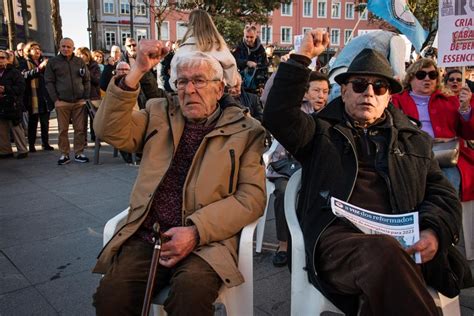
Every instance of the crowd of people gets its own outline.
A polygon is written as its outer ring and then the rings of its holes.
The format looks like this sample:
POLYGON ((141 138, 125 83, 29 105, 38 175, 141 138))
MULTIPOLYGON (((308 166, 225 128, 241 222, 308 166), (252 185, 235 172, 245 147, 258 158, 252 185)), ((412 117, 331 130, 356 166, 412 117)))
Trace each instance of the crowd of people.
POLYGON ((91 138, 99 137, 121 151, 124 158, 131 153, 140 153, 140 170, 130 200, 130 213, 123 229, 112 238, 101 253, 94 272, 105 274, 93 298, 98 314, 140 314, 154 244, 162 240, 158 274, 159 286, 171 283, 170 293, 164 307, 168 313, 210 315, 220 286, 232 287, 244 282, 236 265, 237 241, 241 229, 262 215, 265 205, 265 178, 275 183, 274 202, 278 247, 272 260, 276 267, 288 265, 290 238, 284 215, 284 194, 289 178, 300 167, 303 171, 298 214, 305 239, 309 281, 347 314, 388 315, 387 306, 397 306, 400 314, 436 315, 436 307, 426 288, 425 283, 451 297, 472 283, 469 268, 453 246, 460 238, 461 201, 474 201, 474 124, 472 88, 460 69, 448 69, 443 77, 434 59, 422 57, 406 65, 397 34, 384 31, 357 37, 334 60, 327 76, 309 65, 329 46, 328 34, 319 30, 307 32, 298 50, 275 63, 272 46, 265 49, 253 24, 244 27, 242 40, 234 49, 230 49, 205 10, 195 10, 190 13, 187 33, 176 47, 153 40, 126 38, 123 51, 115 44, 108 53, 75 47, 72 38, 62 38, 57 56, 47 59, 42 55, 40 45, 34 41, 18 45, 16 52, 0 50, 0 109, 14 108, 0 111, 0 159, 13 157, 11 141, 16 142, 16 158, 21 159, 36 151, 37 126, 39 122, 42 150, 54 150, 49 141, 49 115, 55 110, 58 123, 59 166, 71 163, 68 130, 72 122, 74 132, 73 153, 75 162, 86 163, 90 160, 84 153, 89 129, 91 138), (366 235, 345 220, 334 216, 330 209, 330 197, 336 197, 359 207, 385 214, 401 214, 416 210, 420 217, 420 241, 405 250, 392 237, 366 235), (453 164, 438 163, 431 144, 440 140, 457 142, 460 152, 459 157, 453 164), (89 127, 86 102, 92 103, 96 117, 89 127), (422 264, 420 270, 410 256, 415 252, 421 252, 422 264), (268 166, 262 163, 262 155, 273 143, 268 166), (155 69, 161 63, 160 81, 155 69), (453 257, 458 259, 456 269, 452 267, 453 257))

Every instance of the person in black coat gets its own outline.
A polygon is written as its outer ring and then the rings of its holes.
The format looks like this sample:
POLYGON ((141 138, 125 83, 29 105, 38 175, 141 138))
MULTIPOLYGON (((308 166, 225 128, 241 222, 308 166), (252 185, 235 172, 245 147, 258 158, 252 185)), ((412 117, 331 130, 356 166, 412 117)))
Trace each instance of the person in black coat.
POLYGON ((242 88, 242 78, 238 74, 237 76, 236 85, 228 89, 229 94, 237 101, 243 106, 249 109, 251 116, 261 122, 263 118, 263 107, 259 97, 256 94, 247 92, 242 88))
POLYGON ((38 122, 40 123, 41 129, 41 135, 42 149, 51 151, 55 149, 49 143, 49 128, 50 112, 54 109, 54 105, 50 98, 46 89, 44 78, 44 74, 48 59, 42 55, 41 48, 38 42, 32 41, 26 44, 24 50, 24 57, 20 62, 20 70, 26 82, 26 88, 23 100, 28 113, 28 140, 30 152, 36 152, 35 146, 38 122))
POLYGON ((17 148, 17 159, 27 158, 28 153, 26 145, 25 134, 21 122, 24 109, 22 100, 25 87, 25 82, 21 74, 13 65, 8 63, 8 53, 4 50, 0 50, 0 159, 13 157, 13 154, 10 141, 10 129, 13 134, 13 138, 17 148))
POLYGON ((458 242, 461 222, 461 205, 455 190, 443 174, 433 155, 430 137, 415 126, 403 113, 389 105, 391 95, 402 91, 401 84, 393 78, 393 72, 386 58, 376 50, 366 49, 356 56, 346 72, 334 77, 341 86, 341 95, 317 114, 309 115, 301 111, 300 107, 308 81, 311 59, 322 53, 329 43, 329 36, 325 31, 314 30, 305 34, 300 49, 287 62, 280 65, 265 105, 263 124, 274 136, 302 165, 302 178, 297 211, 305 242, 308 276, 311 283, 348 315, 395 315, 437 315, 438 311, 426 285, 450 297, 458 295, 461 288, 472 285, 472 277, 466 261, 453 245, 458 242), (418 212, 420 239, 407 249, 394 238, 387 235, 366 235, 347 219, 334 216, 331 208, 332 197, 381 214, 404 214, 408 212, 418 212), (417 265, 411 256, 417 251, 421 256, 421 264, 417 265))
MULTIPOLYGON (((138 102, 140 110, 141 109, 145 108, 146 101, 152 98, 160 98, 165 97, 165 92, 158 87, 157 78, 156 74, 151 69, 141 78, 140 83, 141 90, 143 93, 139 98, 138 102)), ((122 56, 122 61, 127 62, 132 67, 134 63, 136 58, 137 53, 136 49, 137 45, 136 41, 132 38, 127 38, 125 43, 126 51, 122 56)))

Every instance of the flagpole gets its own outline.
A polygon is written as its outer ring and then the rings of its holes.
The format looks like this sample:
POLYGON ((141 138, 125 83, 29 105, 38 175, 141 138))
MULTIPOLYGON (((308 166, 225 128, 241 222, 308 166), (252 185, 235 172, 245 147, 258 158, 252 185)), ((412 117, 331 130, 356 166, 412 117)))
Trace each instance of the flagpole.
POLYGON ((357 22, 352 30, 351 34, 347 40, 346 43, 348 43, 353 37, 353 35, 361 20, 365 13, 368 11, 367 6, 366 6, 363 12, 362 11, 362 15, 361 13, 357 22))

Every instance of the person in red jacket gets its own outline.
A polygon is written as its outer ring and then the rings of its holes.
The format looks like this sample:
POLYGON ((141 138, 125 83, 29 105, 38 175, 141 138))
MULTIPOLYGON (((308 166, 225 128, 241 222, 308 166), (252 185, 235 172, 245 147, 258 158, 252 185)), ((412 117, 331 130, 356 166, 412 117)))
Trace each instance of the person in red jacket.
MULTIPOLYGON (((448 96, 440 91, 441 81, 436 63, 432 59, 422 58, 414 63, 407 69, 407 73, 403 83, 405 90, 400 94, 391 96, 394 106, 400 109, 407 115, 421 122, 421 129, 434 138, 448 138, 459 137, 463 139, 474 139, 474 115, 465 94, 460 95, 459 99, 455 96, 448 96)), ((474 154, 465 147, 464 142, 461 143, 461 152, 457 166, 449 168, 442 168, 442 170, 459 193, 462 201, 474 200, 474 154)))

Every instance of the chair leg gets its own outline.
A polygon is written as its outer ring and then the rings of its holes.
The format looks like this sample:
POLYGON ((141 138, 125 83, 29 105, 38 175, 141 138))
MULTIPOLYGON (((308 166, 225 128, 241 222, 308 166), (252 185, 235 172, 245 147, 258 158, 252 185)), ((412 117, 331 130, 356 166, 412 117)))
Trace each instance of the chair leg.
POLYGON ((464 239, 465 248, 466 254, 466 258, 469 260, 474 260, 474 201, 462 202, 462 223, 464 239))
POLYGON ((99 162, 100 146, 101 146, 99 137, 96 136, 95 142, 94 153, 94 164, 99 164, 99 162))
POLYGON ((118 157, 118 149, 114 147, 113 156, 114 158, 118 157))
POLYGON ((137 158, 136 153, 132 153, 132 163, 133 165, 137 165, 137 158))

